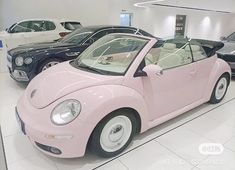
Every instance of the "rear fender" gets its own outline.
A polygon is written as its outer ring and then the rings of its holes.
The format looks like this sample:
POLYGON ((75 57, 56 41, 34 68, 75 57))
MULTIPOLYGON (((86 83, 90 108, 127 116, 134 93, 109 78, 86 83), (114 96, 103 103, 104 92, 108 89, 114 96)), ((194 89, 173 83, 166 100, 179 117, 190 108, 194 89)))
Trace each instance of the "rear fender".
POLYGON ((218 80, 224 73, 228 73, 230 76, 230 80, 231 78, 231 69, 229 65, 224 61, 220 59, 216 59, 218 60, 216 61, 214 67, 210 70, 212 70, 210 76, 209 75, 209 80, 207 85, 206 92, 204 98, 207 100, 205 101, 209 101, 211 97, 211 95, 216 84, 218 80))

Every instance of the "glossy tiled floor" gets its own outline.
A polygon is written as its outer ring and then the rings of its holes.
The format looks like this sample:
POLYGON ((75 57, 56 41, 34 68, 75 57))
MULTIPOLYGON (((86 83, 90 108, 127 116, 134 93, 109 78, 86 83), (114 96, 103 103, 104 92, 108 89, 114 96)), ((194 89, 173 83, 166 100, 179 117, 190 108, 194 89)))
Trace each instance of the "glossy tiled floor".
POLYGON ((20 133, 14 115, 14 110, 17 100, 24 90, 25 87, 17 84, 4 73, 0 73, 0 118, 2 129, 3 138, 6 154, 7 162, 9 170, 86 170, 90 169, 107 170, 178 170, 235 170, 235 81, 232 82, 227 95, 223 102, 218 105, 213 105, 205 104, 197 108, 159 126, 143 134, 137 136, 127 151, 118 157, 113 159, 102 159, 88 153, 83 158, 71 159, 59 159, 46 156, 32 146, 29 142, 27 138, 20 133), (204 143, 218 143, 223 144, 224 150, 222 154, 218 155, 202 155, 199 151, 199 146, 204 143))

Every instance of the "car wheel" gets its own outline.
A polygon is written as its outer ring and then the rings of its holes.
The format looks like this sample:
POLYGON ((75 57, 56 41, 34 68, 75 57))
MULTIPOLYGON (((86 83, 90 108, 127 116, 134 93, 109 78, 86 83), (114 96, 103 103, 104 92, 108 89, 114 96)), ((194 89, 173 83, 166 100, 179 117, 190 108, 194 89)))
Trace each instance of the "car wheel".
POLYGON ((226 76, 225 74, 221 76, 217 82, 214 88, 210 101, 210 103, 215 104, 216 104, 222 101, 227 91, 229 83, 229 79, 228 76, 226 76))
POLYGON ((41 64, 39 69, 39 73, 46 70, 51 67, 56 65, 62 62, 60 59, 52 59, 48 60, 41 64))
POLYGON ((98 124, 93 132, 89 141, 89 146, 90 150, 99 156, 107 158, 112 157, 113 157, 119 154, 129 145, 133 138, 137 130, 136 118, 133 114, 128 112, 124 110, 125 111, 117 111, 112 113, 114 114, 109 115, 105 118, 98 124))

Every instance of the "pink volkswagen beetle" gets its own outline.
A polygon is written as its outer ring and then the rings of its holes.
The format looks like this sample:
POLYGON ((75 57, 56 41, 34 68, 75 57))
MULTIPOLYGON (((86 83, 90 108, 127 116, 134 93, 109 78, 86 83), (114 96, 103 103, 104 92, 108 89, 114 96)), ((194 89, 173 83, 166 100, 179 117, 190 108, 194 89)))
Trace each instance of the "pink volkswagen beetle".
POLYGON ((37 148, 49 155, 66 158, 79 157, 84 155, 87 147, 100 156, 105 157, 112 157, 122 152, 130 143, 136 133, 142 133, 151 128, 177 116, 206 102, 217 103, 221 101, 225 95, 230 82, 231 72, 230 68, 227 63, 220 59, 218 59, 214 52, 223 46, 219 43, 199 40, 179 39, 174 39, 167 41, 162 41, 151 38, 125 34, 112 34, 106 36, 95 43, 82 53, 79 58, 73 61, 63 63, 49 69, 36 77, 28 86, 25 92, 19 101, 16 110, 16 114, 21 126, 23 132, 37 148))

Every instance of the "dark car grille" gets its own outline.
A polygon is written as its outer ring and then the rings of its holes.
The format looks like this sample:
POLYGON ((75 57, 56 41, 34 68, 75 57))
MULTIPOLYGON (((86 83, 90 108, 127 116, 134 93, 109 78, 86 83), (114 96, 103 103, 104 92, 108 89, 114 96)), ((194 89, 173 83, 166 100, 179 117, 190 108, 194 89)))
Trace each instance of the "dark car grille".
POLYGON ((218 56, 218 58, 220 58, 227 62, 235 62, 235 55, 225 55, 217 54, 218 56))

